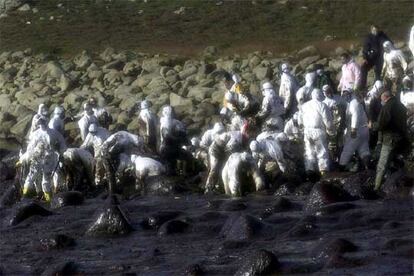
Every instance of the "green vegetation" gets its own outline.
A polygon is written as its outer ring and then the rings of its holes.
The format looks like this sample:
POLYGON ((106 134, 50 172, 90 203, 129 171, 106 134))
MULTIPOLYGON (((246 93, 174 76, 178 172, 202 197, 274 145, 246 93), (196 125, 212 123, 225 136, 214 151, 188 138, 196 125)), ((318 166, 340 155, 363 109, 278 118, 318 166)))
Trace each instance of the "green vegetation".
POLYGON ((371 0, 282 0, 278 1, 258 0, 256 5, 249 1, 222 1, 222 5, 217 5, 217 1, 187 0, 150 0, 146 3, 142 0, 60 0, 38 0, 34 6, 38 9, 38 13, 14 11, 5 18, 0 19, 0 51, 23 49, 30 47, 36 51, 51 52, 56 54, 69 55, 75 54, 84 49, 91 51, 100 51, 109 46, 119 50, 137 50, 147 52, 165 52, 189 55, 196 54, 209 45, 216 45, 226 53, 233 52, 241 53, 256 50, 267 50, 283 52, 311 44, 329 48, 339 45, 360 42, 362 37, 367 33, 369 24, 373 22, 377 23, 394 39, 406 39, 413 20, 414 5, 412 0, 389 1, 371 0), (337 37, 334 41, 322 42, 327 35, 337 37), (181 7, 185 7, 184 14, 174 14, 181 7))

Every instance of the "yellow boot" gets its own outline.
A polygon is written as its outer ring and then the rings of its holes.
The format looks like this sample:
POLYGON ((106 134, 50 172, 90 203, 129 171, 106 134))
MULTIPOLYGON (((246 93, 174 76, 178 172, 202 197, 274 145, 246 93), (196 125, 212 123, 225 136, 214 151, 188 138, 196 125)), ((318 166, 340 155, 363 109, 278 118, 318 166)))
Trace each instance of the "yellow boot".
POLYGON ((44 192, 44 197, 46 202, 49 203, 50 203, 51 199, 51 193, 49 192, 44 192))

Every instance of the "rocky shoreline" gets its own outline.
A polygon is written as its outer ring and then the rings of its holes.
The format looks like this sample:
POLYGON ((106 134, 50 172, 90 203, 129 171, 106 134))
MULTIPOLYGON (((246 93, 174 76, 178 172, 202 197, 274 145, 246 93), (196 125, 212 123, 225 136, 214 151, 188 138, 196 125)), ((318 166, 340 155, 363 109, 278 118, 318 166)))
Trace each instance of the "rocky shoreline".
MULTIPOLYGON (((79 144, 78 131, 75 116, 80 113, 82 104, 91 96, 97 97, 100 106, 105 106, 114 118, 114 122, 110 127, 111 131, 126 129, 134 133, 138 127, 135 106, 145 98, 153 103, 153 108, 157 113, 163 105, 169 104, 174 107, 179 118, 186 124, 190 134, 195 135, 215 120, 220 108, 225 90, 216 73, 223 70, 238 73, 241 77, 243 86, 252 94, 260 97, 260 84, 269 80, 277 84, 280 78, 280 67, 283 62, 289 62, 293 67, 292 73, 303 83, 302 75, 316 64, 321 64, 331 72, 331 78, 338 81, 341 65, 339 54, 345 50, 339 47, 334 53, 322 53, 313 45, 280 58, 269 52, 255 52, 242 57, 238 55, 221 57, 217 48, 212 46, 206 48, 198 59, 163 54, 153 55, 128 51, 117 52, 111 47, 98 54, 90 54, 85 51, 72 58, 63 58, 45 54, 34 54, 31 49, 13 52, 4 52, 0 54, 0 150, 17 150, 23 142, 32 118, 40 103, 45 103, 51 111, 57 105, 63 105, 67 115, 65 128, 69 143, 79 144)), ((348 49, 360 62, 359 48, 355 46, 348 49)), ((408 52, 406 45, 401 41, 397 46, 408 52)), ((367 83, 372 83, 372 74, 367 83)))

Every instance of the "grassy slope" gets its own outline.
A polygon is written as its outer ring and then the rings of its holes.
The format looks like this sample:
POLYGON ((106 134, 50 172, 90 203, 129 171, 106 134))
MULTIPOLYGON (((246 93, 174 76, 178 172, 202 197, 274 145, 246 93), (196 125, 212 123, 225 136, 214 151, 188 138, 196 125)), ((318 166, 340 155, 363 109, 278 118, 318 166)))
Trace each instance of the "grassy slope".
POLYGON ((224 1, 223 5, 217 6, 215 1, 187 0, 148 0, 148 4, 140 0, 134 2, 123 0, 60 0, 39 0, 36 6, 39 10, 38 14, 17 12, 12 13, 9 17, 0 19, 0 51, 20 49, 30 47, 38 51, 45 51, 64 55, 77 53, 82 49, 99 51, 108 46, 121 50, 128 49, 149 52, 170 52, 191 55, 200 51, 207 45, 217 45, 226 52, 243 52, 255 50, 287 51, 314 43, 326 47, 360 41, 362 36, 367 33, 368 25, 372 22, 379 24, 394 39, 407 39, 409 27, 413 22, 414 6, 413 0, 388 1, 370 0, 292 0, 284 5, 274 1, 253 5, 250 1, 224 1), (333 35, 337 37, 336 41, 328 43, 321 42, 326 35, 333 35), (177 15, 172 12, 182 6, 187 7, 185 14, 177 15), (63 3, 63 8, 57 8, 57 3, 63 3), (54 16, 55 20, 50 21, 49 16, 54 16), (144 10, 141 15, 138 10, 144 10), (26 21, 32 22, 27 26, 26 21))

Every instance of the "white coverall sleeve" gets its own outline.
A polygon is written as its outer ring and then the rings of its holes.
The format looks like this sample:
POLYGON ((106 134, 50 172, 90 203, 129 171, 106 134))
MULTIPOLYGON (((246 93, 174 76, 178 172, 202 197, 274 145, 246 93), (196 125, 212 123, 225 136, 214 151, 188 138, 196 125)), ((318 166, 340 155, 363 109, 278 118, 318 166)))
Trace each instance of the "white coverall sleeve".
POLYGON ((357 102, 353 101, 352 102, 349 107, 349 111, 351 115, 351 127, 352 129, 356 129, 359 124, 359 118, 360 114, 359 105, 357 102))
POLYGON ((321 106, 321 108, 320 113, 328 134, 333 134, 334 130, 335 132, 333 120, 333 115, 332 113, 327 106, 327 105, 322 103, 320 106, 321 106))

